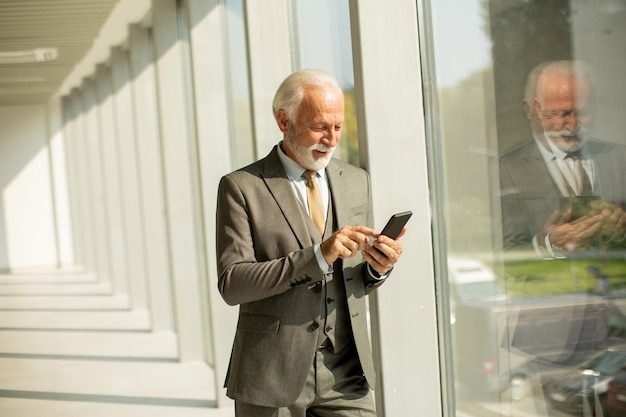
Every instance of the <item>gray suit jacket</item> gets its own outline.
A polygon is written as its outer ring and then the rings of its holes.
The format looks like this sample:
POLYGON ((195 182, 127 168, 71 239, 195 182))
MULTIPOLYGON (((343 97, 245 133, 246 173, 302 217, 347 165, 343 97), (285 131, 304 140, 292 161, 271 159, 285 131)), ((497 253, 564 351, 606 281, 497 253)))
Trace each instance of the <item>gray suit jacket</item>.
MULTIPOLYGON (((296 197, 279 158, 276 146, 267 157, 223 177, 219 185, 217 213, 217 245, 219 288, 224 300, 231 305, 240 305, 238 323, 226 383, 228 396, 242 402, 271 407, 281 407, 293 403, 303 387, 317 347, 318 335, 323 318, 320 311, 322 293, 315 291, 315 284, 323 279, 312 247, 322 239, 296 197)), ((365 225, 371 227, 373 222, 369 177, 366 171, 333 159, 326 169, 337 227, 348 225, 365 225)), ((367 328, 365 295, 383 282, 371 281, 362 258, 354 257, 339 264, 342 270, 354 339, 364 373, 370 386, 374 386, 375 376, 367 328)))
MULTIPOLYGON (((505 249, 529 247, 533 236, 542 230, 545 222, 554 211, 563 208, 562 195, 557 185, 552 178, 534 140, 529 140, 500 157, 500 172, 503 236, 505 249)), ((586 145, 585 153, 594 160, 596 175, 594 193, 604 201, 626 207, 626 157, 622 146, 595 141, 591 141, 586 145)))

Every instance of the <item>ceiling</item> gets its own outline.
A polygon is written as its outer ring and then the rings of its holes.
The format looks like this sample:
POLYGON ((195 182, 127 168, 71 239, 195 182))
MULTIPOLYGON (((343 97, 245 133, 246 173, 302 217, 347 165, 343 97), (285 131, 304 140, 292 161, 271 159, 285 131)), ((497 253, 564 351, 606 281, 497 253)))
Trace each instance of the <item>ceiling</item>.
POLYGON ((0 53, 45 48, 58 48, 57 59, 46 62, 24 63, 0 63, 0 105, 12 105, 44 102, 57 91, 78 64, 92 47, 102 27, 119 0, 0 0, 0 53))

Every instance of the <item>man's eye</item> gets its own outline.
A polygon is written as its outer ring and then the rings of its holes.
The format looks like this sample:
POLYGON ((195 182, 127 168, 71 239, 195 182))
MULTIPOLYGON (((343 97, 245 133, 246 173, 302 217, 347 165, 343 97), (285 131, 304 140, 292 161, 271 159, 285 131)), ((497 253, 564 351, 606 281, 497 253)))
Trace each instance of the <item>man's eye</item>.
POLYGON ((573 111, 568 110, 566 111, 550 111, 544 113, 544 117, 551 119, 565 119, 574 114, 577 118, 586 118, 591 117, 591 113, 587 110, 583 110, 573 111))
POLYGON ((561 119, 566 118, 569 114, 571 112, 563 111, 546 111, 548 112, 544 112, 544 117, 551 119, 561 119))

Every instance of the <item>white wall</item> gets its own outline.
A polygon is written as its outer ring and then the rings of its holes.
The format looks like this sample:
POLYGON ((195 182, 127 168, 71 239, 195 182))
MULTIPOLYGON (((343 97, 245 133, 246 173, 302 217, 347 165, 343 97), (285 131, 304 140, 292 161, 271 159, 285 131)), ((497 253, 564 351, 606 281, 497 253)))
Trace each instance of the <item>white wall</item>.
POLYGON ((44 104, 0 107, 0 192, 0 270, 14 269, 43 266, 56 266, 57 260, 50 164, 47 142, 47 109, 44 104))

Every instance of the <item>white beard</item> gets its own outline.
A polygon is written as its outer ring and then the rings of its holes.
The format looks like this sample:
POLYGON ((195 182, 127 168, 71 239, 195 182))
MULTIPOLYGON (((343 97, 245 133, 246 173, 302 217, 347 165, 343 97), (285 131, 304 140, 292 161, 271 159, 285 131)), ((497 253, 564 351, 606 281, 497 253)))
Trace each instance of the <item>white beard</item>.
POLYGON ((306 169, 317 171, 324 169, 329 163, 336 147, 331 147, 321 144, 315 144, 309 147, 304 147, 299 144, 294 133, 294 135, 289 134, 285 138, 285 144, 294 154, 297 162, 306 169), (326 156, 316 160, 312 155, 314 150, 326 152, 326 156))
POLYGON ((587 141, 587 130, 583 128, 573 131, 569 130, 553 131, 546 131, 545 134, 560 151, 567 153, 579 151, 584 147, 587 141), (570 141, 563 140, 564 137, 570 137, 570 141))

